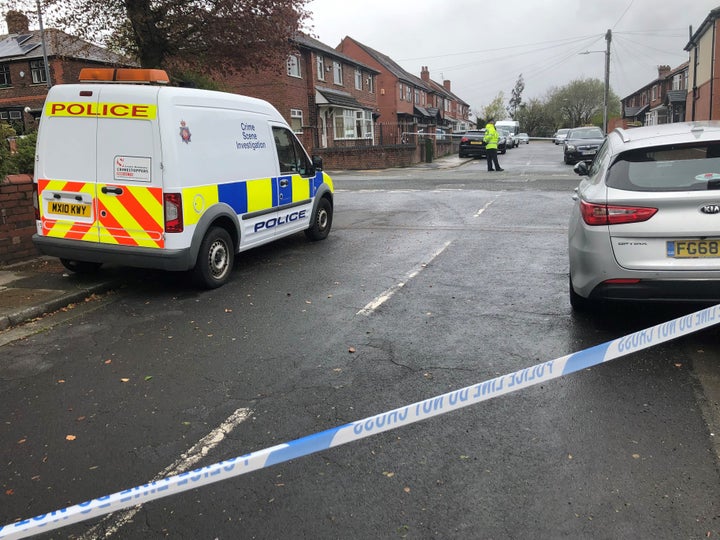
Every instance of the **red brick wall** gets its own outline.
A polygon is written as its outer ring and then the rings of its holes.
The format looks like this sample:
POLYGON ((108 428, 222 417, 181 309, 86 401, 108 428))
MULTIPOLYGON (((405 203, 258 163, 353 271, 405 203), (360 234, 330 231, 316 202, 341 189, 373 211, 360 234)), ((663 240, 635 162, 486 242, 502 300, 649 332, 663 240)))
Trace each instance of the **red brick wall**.
POLYGON ((419 162, 421 150, 420 146, 407 145, 380 147, 376 146, 345 148, 338 147, 328 148, 315 148, 312 153, 319 155, 323 158, 323 166, 326 171, 339 170, 362 170, 379 169, 395 167, 407 167, 419 162))
POLYGON ((32 175, 12 175, 5 178, 0 184, 0 266, 5 265, 35 257, 39 254, 31 240, 32 236, 35 232, 35 219, 33 199, 33 190, 32 175))

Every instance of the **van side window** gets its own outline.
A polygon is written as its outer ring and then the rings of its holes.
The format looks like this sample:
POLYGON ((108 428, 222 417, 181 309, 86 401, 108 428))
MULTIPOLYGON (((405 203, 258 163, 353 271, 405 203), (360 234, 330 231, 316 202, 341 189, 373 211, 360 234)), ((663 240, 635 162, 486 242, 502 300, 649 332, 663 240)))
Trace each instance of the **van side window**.
POLYGON ((315 174, 312 164, 300 143, 290 130, 280 127, 272 127, 278 157, 280 170, 281 174, 290 174, 295 173, 304 176, 311 176, 315 174))

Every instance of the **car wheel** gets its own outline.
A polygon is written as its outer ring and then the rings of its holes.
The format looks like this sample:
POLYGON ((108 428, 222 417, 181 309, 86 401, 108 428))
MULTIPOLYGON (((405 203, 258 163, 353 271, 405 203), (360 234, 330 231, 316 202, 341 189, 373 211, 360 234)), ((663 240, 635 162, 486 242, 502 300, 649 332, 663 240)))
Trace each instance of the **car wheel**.
POLYGON ((569 276, 569 297, 571 306, 574 311, 579 312, 588 312, 593 302, 589 299, 581 296, 574 291, 574 289, 571 278, 569 276))
POLYGON ((307 238, 312 241, 324 240, 328 235, 332 226, 333 210, 332 205, 328 199, 322 198, 318 203, 316 210, 312 218, 310 227, 305 232, 307 238))
POLYGON ((83 261, 78 261, 61 258, 60 261, 65 268, 75 273, 82 274, 89 274, 94 273, 98 271, 102 265, 102 263, 91 262, 83 261))
POLYGON ((209 289, 215 289, 225 284, 229 279, 234 263, 234 245, 229 234, 224 228, 214 227, 207 232, 202 242, 194 270, 194 277, 199 286, 209 289))

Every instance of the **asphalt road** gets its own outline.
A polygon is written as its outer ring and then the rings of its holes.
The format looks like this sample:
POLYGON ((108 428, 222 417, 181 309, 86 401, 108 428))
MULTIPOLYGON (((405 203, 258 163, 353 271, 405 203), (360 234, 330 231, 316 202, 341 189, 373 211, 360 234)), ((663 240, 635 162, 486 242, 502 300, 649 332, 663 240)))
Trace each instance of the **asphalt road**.
MULTIPOLYGON (((566 225, 576 179, 553 144, 534 142, 500 156, 503 173, 487 173, 482 159, 453 168, 336 173, 336 212, 333 230, 326 242, 308 243, 301 234, 240 256, 231 282, 218 291, 197 292, 183 275, 129 270, 124 286, 55 326, 0 347, 0 525, 13 522, 181 472, 256 451, 483 381, 607 341, 696 309, 626 309, 580 317, 571 313, 567 296, 566 225)), ((716 446, 718 329, 712 329, 456 412, 154 502, 140 508, 40 535, 45 538, 703 538, 720 536, 720 487, 716 446)))

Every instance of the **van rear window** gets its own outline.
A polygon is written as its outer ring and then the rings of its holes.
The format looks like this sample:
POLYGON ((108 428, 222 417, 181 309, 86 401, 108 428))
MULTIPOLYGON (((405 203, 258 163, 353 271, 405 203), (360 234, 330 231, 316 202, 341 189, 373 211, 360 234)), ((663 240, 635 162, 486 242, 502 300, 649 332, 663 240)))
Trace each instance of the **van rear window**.
POLYGON ((703 143, 690 145, 674 145, 644 148, 621 153, 610 168, 606 182, 609 187, 623 190, 642 191, 698 191, 712 189, 720 189, 720 143, 703 143))

